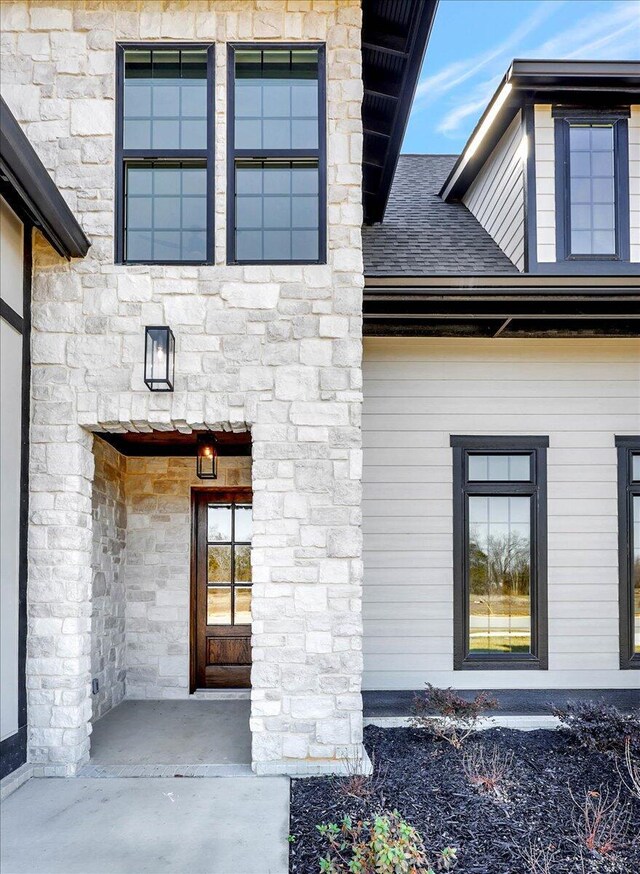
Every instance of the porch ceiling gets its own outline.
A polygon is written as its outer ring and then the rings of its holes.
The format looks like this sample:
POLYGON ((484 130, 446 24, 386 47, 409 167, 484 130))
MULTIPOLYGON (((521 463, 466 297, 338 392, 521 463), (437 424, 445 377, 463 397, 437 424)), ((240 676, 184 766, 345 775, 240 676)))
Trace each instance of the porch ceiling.
MULTIPOLYGON (((104 440, 125 456, 135 456, 139 457, 156 456, 184 457, 195 456, 199 431, 184 433, 176 431, 152 431, 150 432, 128 432, 124 433, 94 432, 99 437, 104 440)), ((217 439, 218 455, 223 456, 251 456, 251 436, 249 432, 226 432, 216 431, 215 435, 217 439)))

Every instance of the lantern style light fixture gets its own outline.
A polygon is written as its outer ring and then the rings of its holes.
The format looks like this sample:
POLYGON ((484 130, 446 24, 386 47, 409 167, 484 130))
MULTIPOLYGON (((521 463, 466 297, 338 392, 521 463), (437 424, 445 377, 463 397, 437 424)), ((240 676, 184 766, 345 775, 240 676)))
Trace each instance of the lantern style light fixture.
POLYGON ((201 479, 217 479, 217 461, 218 455, 216 438, 212 432, 206 432, 198 435, 197 448, 197 476, 201 479))
POLYGON ((146 326, 145 331, 145 366, 144 381, 150 391, 172 392, 174 388, 175 338, 169 326, 146 326))

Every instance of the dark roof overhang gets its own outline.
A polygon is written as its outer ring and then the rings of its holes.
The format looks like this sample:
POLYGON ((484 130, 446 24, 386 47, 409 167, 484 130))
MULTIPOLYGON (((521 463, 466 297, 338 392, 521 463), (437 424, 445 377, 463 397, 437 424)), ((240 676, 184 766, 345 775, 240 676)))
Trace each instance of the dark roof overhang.
POLYGON ((363 306, 365 336, 438 336, 521 337, 640 336, 640 296, 636 277, 568 277, 528 275, 512 276, 370 277, 366 279, 363 306))
POLYGON ((8 194, 13 204, 17 203, 21 209, 40 230, 56 251, 65 258, 84 257, 89 249, 90 243, 69 207, 43 165, 25 134, 4 100, 0 96, 0 179, 3 193, 8 194))
POLYGON ((516 59, 512 63, 474 129, 462 153, 454 165, 440 192, 440 196, 447 201, 460 201, 489 155, 519 110, 529 103, 556 103, 615 107, 640 101, 640 61, 598 61, 526 60, 516 59))
POLYGON ((362 56, 364 93, 362 108, 363 134, 363 206, 365 224, 371 224, 382 221, 420 72, 437 6, 438 0, 363 0, 362 56))

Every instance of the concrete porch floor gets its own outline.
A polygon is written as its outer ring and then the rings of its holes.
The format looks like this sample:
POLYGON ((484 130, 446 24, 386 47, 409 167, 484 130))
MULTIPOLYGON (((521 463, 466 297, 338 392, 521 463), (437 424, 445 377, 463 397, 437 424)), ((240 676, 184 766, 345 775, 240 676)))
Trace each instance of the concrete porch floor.
POLYGON ((246 700, 189 700, 163 701, 124 701, 94 724, 91 739, 91 757, 89 765, 81 771, 80 776, 173 776, 175 771, 181 776, 209 776, 250 773, 251 743, 249 724, 250 701, 246 700))
POLYGON ((203 779, 132 779, 32 778, 2 803, 0 822, 0 870, 5 874, 192 874, 286 874, 288 869, 289 779, 282 777, 203 779))

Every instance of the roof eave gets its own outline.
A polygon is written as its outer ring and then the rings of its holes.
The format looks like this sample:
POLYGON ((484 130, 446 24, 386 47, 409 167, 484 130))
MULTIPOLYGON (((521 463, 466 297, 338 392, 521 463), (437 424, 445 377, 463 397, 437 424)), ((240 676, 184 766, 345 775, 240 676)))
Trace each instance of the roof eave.
POLYGON ((488 156, 519 110, 523 108, 528 97, 542 98, 536 102, 549 101, 572 92, 583 96, 586 91, 592 99, 610 100, 613 96, 630 101, 640 99, 640 61, 577 61, 516 59, 511 64, 469 138, 462 152, 440 190, 439 196, 446 201, 460 201, 488 156), (477 137, 480 141, 475 149, 470 149, 477 137), (483 125, 486 129, 482 135, 483 125))

